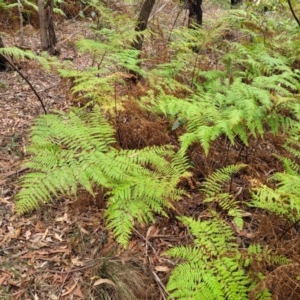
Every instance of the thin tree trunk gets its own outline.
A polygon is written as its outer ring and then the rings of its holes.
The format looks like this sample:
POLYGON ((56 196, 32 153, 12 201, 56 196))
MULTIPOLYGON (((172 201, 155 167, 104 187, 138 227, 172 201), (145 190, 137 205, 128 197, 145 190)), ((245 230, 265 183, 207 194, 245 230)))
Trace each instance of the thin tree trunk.
MULTIPOLYGON (((6 69, 6 60, 4 56, 0 54, 0 71, 5 71, 6 69)), ((0 34, 0 48, 4 48, 4 44, 1 36, 0 34)))
POLYGON ((188 0, 189 16, 189 18, 188 27, 192 27, 193 22, 199 25, 202 25, 203 14, 201 6, 202 4, 202 0, 188 0))
POLYGON ((231 0, 231 6, 234 6, 242 3, 244 1, 242 0, 231 0))
POLYGON ((23 8, 22 4, 20 0, 18 0, 18 9, 19 13, 20 25, 20 32, 21 40, 21 44, 24 44, 24 35, 23 18, 22 11, 23 13, 23 8))
POLYGON ((42 50, 48 50, 47 34, 46 27, 46 21, 45 14, 44 1, 42 0, 38 0, 38 4, 39 18, 40 26, 41 44, 42 50))
POLYGON ((56 54, 55 44, 56 46, 57 41, 54 28, 53 13, 53 9, 54 5, 53 0, 47 0, 47 1, 44 7, 44 1, 42 0, 38 0, 39 16, 40 23, 41 45, 43 50, 48 51, 52 54, 56 54))
POLYGON ((48 35, 49 50, 53 51, 57 42, 57 39, 55 34, 54 25, 53 15, 54 15, 53 11, 54 7, 54 0, 48 0, 47 3, 45 12, 46 12, 47 27, 48 35))
MULTIPOLYGON (((152 10, 155 3, 155 0, 145 0, 142 6, 138 19, 137 25, 135 29, 136 32, 141 32, 145 30, 147 28, 148 20, 152 10)), ((134 49, 141 50, 143 45, 143 36, 141 35, 139 35, 136 40, 137 41, 134 41, 132 45, 134 49)))

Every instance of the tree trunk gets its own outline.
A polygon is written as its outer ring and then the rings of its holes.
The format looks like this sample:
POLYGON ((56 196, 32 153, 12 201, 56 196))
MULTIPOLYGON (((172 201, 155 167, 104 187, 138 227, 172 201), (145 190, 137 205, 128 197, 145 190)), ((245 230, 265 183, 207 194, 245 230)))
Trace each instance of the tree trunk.
POLYGON ((53 50, 57 42, 57 39, 55 34, 54 25, 53 14, 54 16, 53 8, 54 10, 54 0, 48 0, 47 2, 45 11, 46 13, 47 29, 48 33, 49 47, 53 50))
POLYGON ((38 0, 38 4, 39 18, 40 26, 41 44, 42 50, 48 50, 47 34, 46 27, 46 22, 44 5, 44 1, 42 0, 38 0))
MULTIPOLYGON (((5 71, 6 69, 6 60, 4 56, 0 54, 0 71, 5 71)), ((0 36, 0 48, 4 48, 4 43, 3 43, 1 35, 0 36)))
POLYGON ((231 5, 232 7, 237 5, 242 4, 243 0, 231 0, 231 5))
POLYGON ((53 14, 53 0, 47 0, 47 1, 44 7, 44 1, 42 0, 38 0, 39 18, 40 22, 40 26, 41 42, 42 50, 47 51, 52 54, 56 53, 55 45, 57 41, 54 29, 53 14))
MULTIPOLYGON (((147 27, 148 21, 148 19, 150 15, 154 5, 155 4, 155 0, 145 0, 142 6, 138 19, 137 25, 135 29, 136 32, 140 32, 144 31, 147 27)), ((132 45, 133 47, 134 48, 138 50, 142 50, 143 42, 143 37, 142 35, 138 35, 136 41, 134 41, 132 45)))
POLYGON ((199 25, 202 25, 202 22, 203 14, 201 6, 202 4, 202 0, 188 0, 189 16, 188 28, 189 27, 191 27, 193 22, 199 25))

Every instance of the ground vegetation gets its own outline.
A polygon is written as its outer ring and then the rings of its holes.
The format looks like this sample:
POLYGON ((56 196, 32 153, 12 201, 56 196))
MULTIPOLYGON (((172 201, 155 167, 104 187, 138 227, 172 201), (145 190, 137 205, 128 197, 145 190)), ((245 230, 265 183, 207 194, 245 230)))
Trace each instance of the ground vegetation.
POLYGON ((300 240, 299 235, 300 197, 300 72, 299 3, 292 1, 221 2, 189 1, 185 4, 173 1, 54 2, 56 52, 44 53, 39 34, 37 5, 29 1, 14 3, 0 0, 1 43, 0 104, 1 113, 0 206, 0 299, 164 299, 300 299, 300 240), (200 15, 191 19, 191 4, 200 15))

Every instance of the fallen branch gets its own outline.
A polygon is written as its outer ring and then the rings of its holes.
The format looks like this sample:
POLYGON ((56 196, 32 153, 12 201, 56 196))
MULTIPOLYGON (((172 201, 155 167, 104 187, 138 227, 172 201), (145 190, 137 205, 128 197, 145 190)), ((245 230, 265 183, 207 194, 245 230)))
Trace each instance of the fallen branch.
POLYGON ((300 27, 300 22, 295 13, 292 5, 290 0, 287 0, 288 4, 294 18, 300 27))
POLYGON ((7 56, 3 55, 5 58, 7 62, 21 77, 25 80, 32 90, 38 99, 42 107, 45 114, 47 114, 47 112, 44 104, 41 98, 33 86, 30 82, 22 73, 13 63, 7 56))

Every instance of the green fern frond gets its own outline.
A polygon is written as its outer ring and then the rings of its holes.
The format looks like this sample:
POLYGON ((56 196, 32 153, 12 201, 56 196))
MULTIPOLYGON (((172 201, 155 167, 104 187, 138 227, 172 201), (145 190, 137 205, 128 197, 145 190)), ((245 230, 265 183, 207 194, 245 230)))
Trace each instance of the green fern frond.
MULTIPOLYGON (((300 219, 300 203, 299 199, 300 195, 300 176, 299 172, 300 168, 299 164, 291 158, 275 155, 282 162, 286 172, 277 172, 269 178, 275 182, 277 186, 273 189, 267 186, 263 186, 252 191, 252 198, 251 205, 254 206, 269 210, 275 214, 289 219, 294 222, 300 219)), ((300 143, 296 138, 289 138, 284 146, 286 150, 293 154, 297 159, 299 156, 299 149, 300 143)))
POLYGON ((183 190, 176 188, 181 178, 191 176, 187 171, 189 167, 187 159, 179 154, 175 154, 171 147, 150 147, 139 150, 117 150, 112 147, 115 142, 114 131, 105 119, 99 107, 90 112, 75 109, 68 114, 47 115, 37 119, 31 135, 32 143, 28 151, 33 155, 27 165, 32 171, 21 178, 22 189, 17 196, 16 208, 19 213, 29 211, 37 207, 42 203, 46 203, 59 194, 76 194, 77 187, 81 186, 92 194, 95 186, 100 186, 108 190, 108 208, 105 214, 108 222, 108 228, 112 229, 118 240, 123 246, 127 246, 135 219, 143 224, 154 220, 154 213, 159 213, 165 215, 164 208, 172 206, 172 201, 178 200, 184 194, 183 190))
MULTIPOLYGON (((242 78, 237 78, 231 83, 223 78, 223 72, 219 73, 207 74, 206 81, 202 83, 201 87, 197 87, 198 91, 190 94, 188 98, 184 100, 173 96, 169 96, 162 92, 156 99, 157 103, 156 110, 168 116, 172 119, 177 118, 184 120, 186 124, 187 132, 180 137, 182 151, 186 151, 189 146, 195 142, 199 142, 207 155, 211 142, 217 139, 220 135, 225 134, 232 143, 236 142, 234 137, 239 136, 246 146, 248 142, 249 135, 256 137, 258 133, 261 137, 265 133, 267 124, 275 134, 280 129, 287 131, 297 126, 298 122, 294 119, 300 119, 300 107, 296 111, 295 101, 292 97, 292 92, 299 91, 298 75, 289 70, 279 74, 270 76, 264 76, 260 75, 254 78, 251 85, 244 83, 242 78), (290 112, 289 116, 283 113, 284 109, 290 112)), ((205 72, 202 71, 201 76, 205 78, 205 72)))
POLYGON ((270 265, 282 265, 290 263, 290 259, 281 255, 278 255, 268 248, 268 246, 263 247, 259 244, 250 244, 247 250, 248 257, 247 260, 248 261, 252 262, 254 260, 259 261, 263 261, 269 264, 270 265))
MULTIPOLYGON (((286 143, 284 144, 284 148, 289 152, 296 158, 299 159, 300 157, 300 143, 298 135, 298 133, 297 131, 297 136, 295 138, 291 138, 287 139, 286 143)), ((294 161, 293 165, 295 166, 292 168, 296 170, 295 164, 296 164, 294 161)))
POLYGON ((169 298, 190 299, 210 299, 215 300, 224 299, 248 299, 248 289, 250 281, 248 277, 240 266, 238 257, 237 244, 231 230, 223 221, 219 220, 196 221, 186 217, 182 217, 181 221, 190 228, 191 232, 195 238, 193 247, 176 247, 171 249, 166 252, 167 255, 178 258, 181 258, 185 261, 181 263, 172 271, 167 287, 170 294, 169 298))
POLYGON ((29 50, 23 50, 17 47, 6 47, 4 48, 0 48, 0 54, 2 54, 8 57, 12 57, 11 56, 18 60, 18 59, 22 60, 27 59, 38 61, 45 69, 49 69, 49 63, 45 57, 37 55, 31 51, 29 50))
POLYGON ((212 197, 217 195, 221 191, 224 186, 224 184, 228 182, 234 174, 239 172, 242 168, 246 167, 246 165, 244 164, 241 164, 237 165, 230 165, 216 171, 206 179, 201 188, 201 190, 205 193, 206 197, 212 197))
MULTIPOLYGON (((300 167, 295 161, 289 158, 277 155, 275 155, 276 158, 281 161, 287 174, 297 176, 299 175, 300 167)), ((291 153, 295 149, 291 149, 291 153)), ((273 179, 277 180, 274 178, 273 178, 273 179)), ((288 148, 287 150, 289 150, 288 148)))
POLYGON ((258 293, 257 292, 256 299, 259 300, 272 300, 273 298, 271 293, 268 289, 264 289, 264 290, 258 293))
MULTIPOLYGON (((133 30, 134 26, 134 20, 129 19, 127 16, 113 12, 100 3, 96 5, 92 4, 97 11, 99 16, 101 15, 102 28, 94 28, 95 34, 95 39, 80 39, 76 45, 80 53, 84 53, 88 55, 92 58, 91 65, 86 67, 84 70, 79 71, 69 66, 60 70, 60 75, 66 78, 71 78, 73 82, 72 91, 79 100, 84 100, 85 103, 92 104, 97 104, 101 103, 103 108, 111 112, 116 108, 115 106, 114 90, 117 85, 124 85, 130 76, 129 72, 133 72, 142 76, 146 75, 145 71, 140 67, 140 51, 131 48, 131 46, 138 33, 133 30)), ((143 32, 144 39, 147 34, 143 32)), ((118 104, 118 108, 122 106, 118 104)))
POLYGON ((299 181, 299 176, 297 176, 276 174, 273 178, 280 181, 279 187, 274 190, 266 186, 261 187, 253 190, 251 194, 251 198, 252 198, 250 206, 258 207, 259 208, 268 210, 279 216, 286 217, 293 221, 297 221, 300 217, 299 189, 300 186, 299 181), (292 187, 292 192, 288 189, 292 187))
POLYGON ((216 171, 206 179, 201 188, 205 195, 204 203, 218 203, 223 210, 227 211, 228 216, 233 217, 233 221, 239 229, 242 229, 244 224, 243 219, 243 211, 244 210, 240 209, 238 201, 234 197, 234 196, 228 193, 222 193, 223 188, 226 183, 230 180, 234 173, 237 173, 247 165, 239 164, 241 165, 231 165, 216 171))

